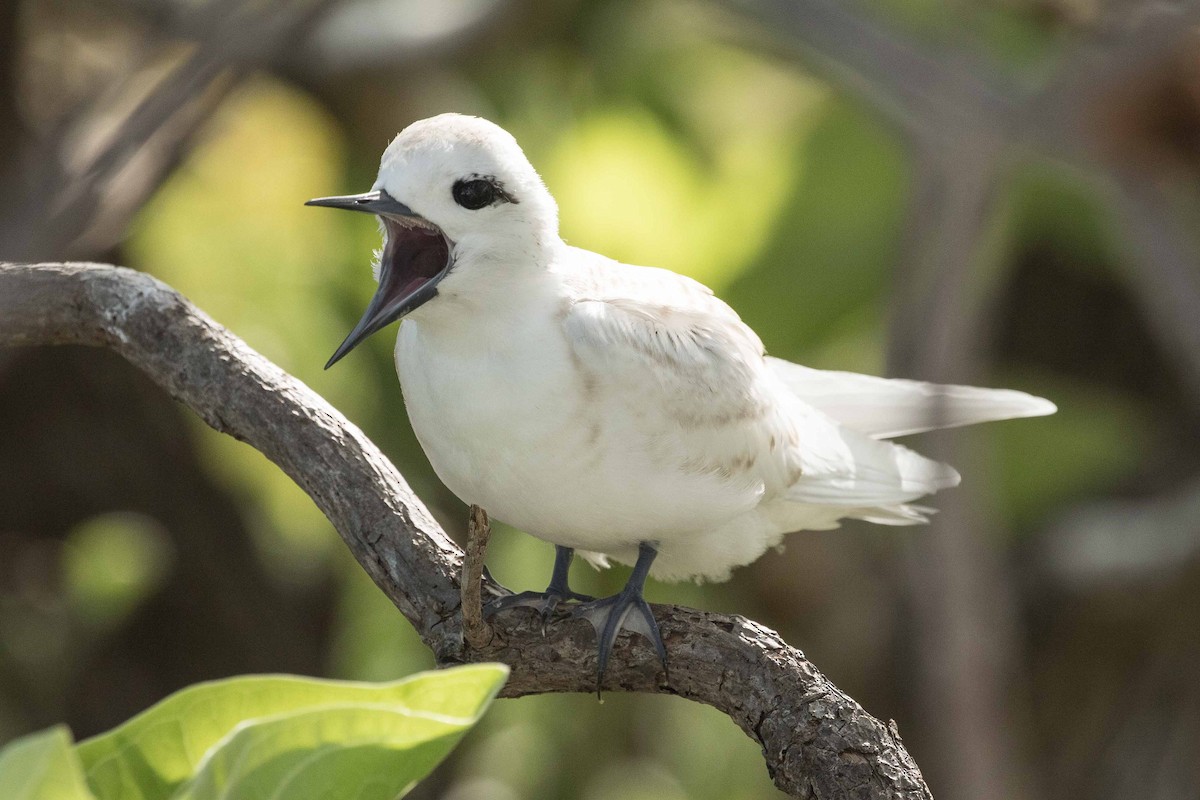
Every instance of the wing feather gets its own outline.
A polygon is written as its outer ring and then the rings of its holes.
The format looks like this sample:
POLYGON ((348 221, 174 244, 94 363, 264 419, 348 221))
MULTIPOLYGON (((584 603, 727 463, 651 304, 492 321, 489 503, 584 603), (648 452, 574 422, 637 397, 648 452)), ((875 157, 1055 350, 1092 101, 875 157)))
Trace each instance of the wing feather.
POLYGON ((757 501, 770 482, 783 484, 785 468, 780 457, 772 465, 770 421, 765 419, 774 409, 763 366, 762 343, 731 309, 699 284, 667 271, 614 264, 608 269, 619 274, 621 280, 593 281, 575 301, 564 317, 564 329, 576 362, 610 398, 624 404, 627 425, 635 430, 639 447, 663 468, 707 476, 757 501))
POLYGON ((634 411, 657 416, 647 427, 648 446, 659 449, 666 465, 715 475, 763 494, 798 503, 860 509, 896 506, 958 483, 959 476, 951 467, 925 458, 908 449, 845 427, 837 418, 793 393, 764 353, 760 340, 730 308, 697 283, 667 271, 613 264, 621 278, 590 282, 565 315, 564 327, 574 355, 581 367, 626 395, 634 411))

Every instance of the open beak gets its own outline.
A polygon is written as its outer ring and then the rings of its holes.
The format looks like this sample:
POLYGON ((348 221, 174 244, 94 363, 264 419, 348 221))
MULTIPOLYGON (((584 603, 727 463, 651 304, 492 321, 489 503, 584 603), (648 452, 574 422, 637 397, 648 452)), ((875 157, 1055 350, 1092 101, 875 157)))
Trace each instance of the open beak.
POLYGON ((343 357, 368 336, 387 326, 436 296, 438 283, 451 267, 450 244, 440 229, 382 190, 357 195, 321 198, 308 201, 306 205, 336 208, 370 213, 379 216, 385 227, 385 242, 380 261, 379 286, 361 319, 325 365, 326 370, 343 357))

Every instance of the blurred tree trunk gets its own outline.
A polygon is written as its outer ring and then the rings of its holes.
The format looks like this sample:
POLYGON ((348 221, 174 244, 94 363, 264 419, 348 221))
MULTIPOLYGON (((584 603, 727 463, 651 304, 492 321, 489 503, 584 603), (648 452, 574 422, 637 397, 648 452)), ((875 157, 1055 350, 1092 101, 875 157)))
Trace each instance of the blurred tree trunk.
MULTIPOLYGON (((926 755, 931 783, 943 797, 1003 800, 1025 796, 1027 779, 1022 773, 1014 714, 1014 688, 1016 612, 1007 565, 982 503, 986 494, 966 486, 939 498, 939 511, 923 534, 909 540, 907 593, 917 706, 938 711, 922 715, 926 725, 913 733, 926 755)), ((918 150, 907 246, 894 282, 896 299, 887 373, 941 383, 974 383, 995 280, 981 254, 996 200, 996 177, 1003 145, 992 132, 953 115, 932 122, 941 135, 936 156, 928 150, 918 150)), ((957 465, 978 486, 987 482, 984 464, 970 458, 969 432, 954 431, 949 435, 933 434, 923 439, 922 450, 933 458, 957 465)))
POLYGON ((4 557, 0 562, 0 592, 23 613, 62 633, 83 624, 69 612, 50 614, 34 598, 63 596, 61 557, 64 538, 74 527, 105 512, 139 512, 161 523, 171 546, 171 570, 164 585, 116 628, 96 639, 77 629, 60 663, 6 663, 3 684, 9 704, 22 708, 29 728, 66 721, 78 737, 97 733, 133 715, 170 692, 200 680, 248 672, 324 673, 333 597, 330 586, 316 587, 302 599, 279 591, 264 568, 237 503, 207 475, 193 445, 193 429, 181 407, 124 360, 103 351, 81 348, 0 350, 0 462, 0 508, 4 508, 4 557), (16 575, 12 571, 41 560, 47 571, 16 575))

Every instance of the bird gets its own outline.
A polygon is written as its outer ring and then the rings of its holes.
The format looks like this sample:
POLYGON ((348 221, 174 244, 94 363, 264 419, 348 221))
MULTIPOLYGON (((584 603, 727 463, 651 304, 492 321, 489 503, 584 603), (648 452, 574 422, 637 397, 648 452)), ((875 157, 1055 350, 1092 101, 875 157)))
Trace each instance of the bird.
POLYGON ((489 603, 488 614, 527 605, 548 619, 559 605, 591 623, 597 635, 597 687, 622 629, 647 637, 666 670, 666 646, 643 592, 646 579, 720 581, 779 545, 787 532, 834 529, 847 518, 894 526, 926 522, 932 510, 914 501, 960 483, 956 470, 889 440, 925 430, 1054 413, 1054 403, 1020 391, 934 384, 810 368, 767 355, 759 336, 705 285, 670 270, 626 264, 566 243, 560 234, 557 203, 511 133, 479 116, 443 114, 411 123, 386 147, 373 188, 362 194, 316 198, 306 204, 373 214, 379 221, 383 241, 372 262, 377 288, 360 320, 326 363, 327 370, 370 335, 401 319, 394 357, 407 412, 419 443, 440 480, 464 502, 485 508, 491 516, 556 546, 552 576, 546 591, 505 595, 489 603), (601 600, 571 591, 567 572, 576 554, 602 569, 615 561, 634 568, 622 591, 601 600))

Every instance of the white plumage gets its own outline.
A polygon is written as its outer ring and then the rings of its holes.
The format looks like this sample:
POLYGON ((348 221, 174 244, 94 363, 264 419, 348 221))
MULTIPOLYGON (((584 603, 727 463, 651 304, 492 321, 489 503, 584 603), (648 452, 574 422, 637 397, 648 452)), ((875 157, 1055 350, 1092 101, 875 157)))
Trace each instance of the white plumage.
POLYGON ((726 579, 734 568, 751 562, 793 530, 834 528, 845 517, 899 525, 923 521, 925 511, 911 502, 959 482, 956 471, 885 439, 923 430, 1053 413, 1053 403, 1020 392, 929 384, 815 370, 765 356, 760 339, 704 285, 668 271, 622 264, 564 243, 558 235, 555 202, 511 136, 488 121, 447 114, 411 125, 387 148, 374 189, 408 207, 422 224, 435 224, 449 244, 450 268, 436 279, 436 296, 409 313, 397 339, 396 362, 413 428, 439 477, 462 499, 539 538, 580 551, 596 564, 608 557, 632 564, 643 541, 658 549, 651 574, 664 579, 726 579), (463 207, 469 189, 495 201, 478 208, 463 207), (489 181, 499 195, 477 185, 461 189, 463 181, 489 181))

